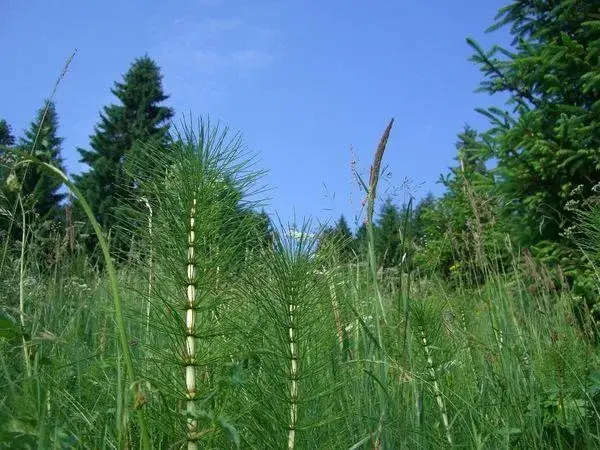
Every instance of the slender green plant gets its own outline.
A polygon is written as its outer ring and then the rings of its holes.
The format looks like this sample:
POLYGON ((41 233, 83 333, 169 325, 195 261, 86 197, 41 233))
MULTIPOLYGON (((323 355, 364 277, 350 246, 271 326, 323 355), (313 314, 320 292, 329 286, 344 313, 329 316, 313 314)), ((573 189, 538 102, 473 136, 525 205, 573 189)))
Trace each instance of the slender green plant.
MULTIPOLYGON (((228 318, 233 300, 232 294, 245 260, 245 255, 253 237, 247 210, 256 203, 248 196, 256 193, 256 183, 263 173, 250 169, 254 161, 238 135, 200 118, 197 124, 184 123, 182 129, 176 132, 168 149, 149 144, 142 148, 140 159, 128 161, 131 174, 138 174, 136 195, 144 201, 152 216, 152 230, 149 257, 142 260, 152 266, 143 269, 153 274, 149 286, 149 304, 152 312, 146 310, 146 319, 156 338, 155 342, 146 342, 151 371, 147 375, 161 401, 161 409, 153 411, 152 419, 168 442, 185 441, 189 449, 238 441, 237 432, 224 416, 222 395, 227 389, 216 381, 222 378, 228 352, 223 350, 234 331, 228 318)), ((129 227, 137 226, 135 220, 129 227)))
MULTIPOLYGON (((64 172, 48 163, 42 162, 35 158, 30 156, 17 164, 27 164, 32 163, 37 165, 50 174, 57 177, 63 181, 79 201, 87 216, 95 232, 102 250, 110 283, 110 287, 113 299, 115 312, 115 319, 117 324, 120 343, 123 356, 128 375, 131 380, 136 381, 137 379, 129 347, 129 340, 123 315, 122 305, 116 272, 112 261, 108 245, 101 228, 94 216, 91 208, 77 187, 72 183, 64 172)), ((141 411, 137 411, 138 426, 139 425, 143 448, 149 448, 150 444, 150 440, 143 415, 141 411)))
POLYGON ((336 315, 332 308, 330 293, 330 279, 323 267, 323 261, 317 251, 316 233, 310 233, 310 222, 305 222, 299 230, 285 227, 275 235, 273 248, 267 249, 256 255, 256 266, 252 272, 247 272, 240 296, 246 300, 238 320, 246 322, 242 345, 246 353, 255 352, 257 356, 257 367, 249 373, 243 390, 249 401, 246 423, 250 433, 246 438, 248 446, 266 448, 286 448, 290 449, 332 445, 334 441, 325 441, 326 430, 340 425, 342 414, 331 402, 336 389, 335 370, 342 358, 336 327, 336 315))
POLYGON ((385 345, 383 337, 382 325, 387 323, 386 309, 384 305, 382 292, 379 285, 377 273, 378 269, 377 264, 377 259, 375 251, 375 237, 373 219, 377 190, 381 169, 381 164, 394 121, 392 118, 386 128, 381 138, 375 153, 373 162, 370 171, 369 183, 368 187, 357 172, 354 173, 356 177, 366 193, 366 223, 367 233, 368 263, 371 276, 371 280, 377 300, 376 315, 376 328, 378 347, 382 352, 378 355, 380 361, 377 381, 380 406, 380 419, 377 431, 378 436, 376 440, 378 447, 386 420, 387 412, 387 369, 385 345))
POLYGON ((20 269, 19 286, 19 316, 23 334, 22 332, 23 353, 27 376, 31 378, 32 371, 28 348, 28 344, 25 337, 25 294, 24 290, 25 274, 25 254, 27 235, 27 226, 25 210, 23 204, 20 193, 18 193, 18 201, 22 214, 22 231, 21 246, 20 261, 19 265, 20 269))

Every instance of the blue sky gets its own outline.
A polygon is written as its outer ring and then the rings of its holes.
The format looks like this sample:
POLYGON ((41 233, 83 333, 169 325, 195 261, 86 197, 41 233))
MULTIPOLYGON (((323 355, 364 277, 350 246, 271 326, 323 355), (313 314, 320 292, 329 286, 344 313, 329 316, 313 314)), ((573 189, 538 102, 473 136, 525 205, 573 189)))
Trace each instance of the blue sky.
POLYGON ((241 132, 248 147, 259 154, 258 168, 268 169, 269 201, 267 210, 286 221, 310 216, 324 221, 345 214, 351 225, 360 212, 363 196, 351 175, 351 160, 366 178, 376 145, 390 117, 396 120, 384 160, 390 174, 382 182, 379 196, 396 195, 396 202, 403 203, 407 185, 418 199, 429 191, 439 195, 443 188, 435 182, 453 163, 455 138, 466 122, 483 130, 487 122, 473 110, 499 101, 474 92, 482 78, 477 67, 468 61, 471 51, 464 38, 474 37, 485 47, 509 42, 506 30, 485 35, 484 31, 507 0, 458 0, 314 1, 257 0, 251 1, 200 0, 177 2, 146 0, 89 2, 85 1, 1 0, 0 5, 0 53, 3 59, 0 74, 0 116, 10 123, 15 134, 20 136, 51 91, 65 61, 75 48, 78 52, 55 96, 67 168, 72 174, 83 170, 76 147, 86 147, 102 106, 116 101, 109 89, 127 70, 133 59, 146 53, 161 66, 165 91, 171 95, 168 103, 179 114, 207 115, 241 132))

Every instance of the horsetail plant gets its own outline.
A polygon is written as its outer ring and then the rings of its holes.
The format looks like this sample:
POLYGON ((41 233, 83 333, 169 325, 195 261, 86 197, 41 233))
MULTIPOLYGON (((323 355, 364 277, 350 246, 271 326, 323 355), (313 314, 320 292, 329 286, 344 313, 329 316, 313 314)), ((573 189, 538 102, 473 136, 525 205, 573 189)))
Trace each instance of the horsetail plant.
POLYGON ((185 362, 185 368, 186 392, 187 402, 186 409, 188 416, 188 450, 196 450, 198 447, 196 438, 198 431, 198 422, 195 417, 196 383, 196 368, 195 364, 196 354, 196 327, 195 323, 197 306, 196 301, 195 274, 196 270, 195 263, 195 221, 197 200, 193 197, 190 212, 188 239, 187 293, 186 317, 185 322, 186 329, 185 362))
POLYGON ((315 251, 316 239, 309 231, 309 224, 295 232, 275 232, 274 246, 257 255, 257 272, 246 274, 247 281, 240 286, 243 290, 240 296, 245 298, 245 308, 240 311, 240 321, 244 321, 248 332, 241 334, 248 352, 259 348, 259 368, 245 385, 245 395, 252 409, 246 413, 249 433, 246 439, 247 446, 272 449, 285 448, 291 449, 318 446, 327 448, 334 443, 324 442, 319 428, 330 422, 334 425, 343 418, 341 413, 335 414, 330 401, 335 386, 330 369, 332 363, 331 354, 341 361, 341 356, 331 304, 328 277, 324 276, 315 251))
POLYGON ((434 359, 433 350, 434 346, 432 342, 434 336, 438 335, 440 327, 438 317, 430 306, 420 304, 414 306, 413 315, 415 326, 418 332, 418 339, 423 351, 426 362, 426 371, 432 387, 433 393, 443 426, 447 443, 452 446, 454 442, 444 394, 441 387, 437 367, 434 359))
POLYGON ((238 442, 237 432, 224 417, 225 400, 221 396, 229 351, 225 350, 234 331, 230 319, 233 299, 232 292, 245 259, 245 253, 250 244, 253 215, 248 212, 253 203, 247 196, 256 194, 258 190, 250 191, 262 174, 251 170, 252 159, 247 157, 239 135, 230 135, 228 129, 221 130, 200 119, 197 129, 186 123, 167 148, 152 144, 144 145, 143 159, 129 162, 131 174, 144 174, 135 180, 140 193, 148 202, 147 208, 152 211, 152 264, 153 282, 151 286, 152 330, 158 344, 148 343, 148 357, 152 362, 147 376, 158 393, 157 406, 150 414, 165 440, 171 443, 185 441, 189 450, 212 445, 223 446, 222 431, 226 434, 225 440, 238 442), (178 404, 180 413, 173 416, 178 404))

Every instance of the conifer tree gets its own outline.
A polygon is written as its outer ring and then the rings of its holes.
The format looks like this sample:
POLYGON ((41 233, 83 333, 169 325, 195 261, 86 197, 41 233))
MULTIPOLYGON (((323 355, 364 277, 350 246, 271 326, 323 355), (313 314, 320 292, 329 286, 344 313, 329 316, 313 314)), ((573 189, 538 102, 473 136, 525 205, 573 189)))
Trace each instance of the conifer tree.
POLYGON ((414 228, 413 236, 417 245, 421 246, 425 245, 432 226, 436 229, 434 224, 430 222, 429 213, 434 210, 436 205, 436 199, 432 192, 428 192, 424 198, 420 200, 415 208, 413 224, 414 228))
POLYGON ((64 195, 60 191, 61 183, 34 165, 20 166, 14 171, 15 163, 25 155, 32 155, 41 160, 64 170, 61 149, 63 138, 58 136, 58 115, 53 101, 48 103, 38 111, 36 117, 17 144, 6 121, 0 121, 0 154, 2 154, 2 177, 4 182, 8 175, 12 173, 15 177, 12 182, 13 188, 4 190, 5 207, 13 205, 16 200, 15 192, 18 188, 22 198, 24 208, 30 212, 34 212, 38 220, 56 220, 60 218, 60 202, 64 199, 64 195))
POLYGON ((12 146, 15 141, 14 137, 12 134, 12 130, 10 126, 3 118, 0 122, 0 148, 5 147, 12 146))
POLYGON ((263 210, 259 213, 253 210, 252 210, 247 213, 252 215, 254 224, 253 230, 256 235, 255 248, 267 248, 273 244, 274 234, 274 230, 272 226, 271 221, 267 213, 263 210))
POLYGON ((0 144, 0 179, 2 183, 0 201, 0 229, 4 232, 11 230, 10 236, 15 239, 22 239, 22 207, 25 214, 27 228, 35 227, 39 237, 43 236, 62 220, 62 201, 65 195, 60 191, 61 183, 34 164, 17 165, 18 161, 30 154, 43 162, 49 163, 65 171, 60 149, 64 138, 58 136, 58 115, 53 102, 47 102, 45 106, 38 110, 36 117, 17 144, 8 126, 5 121, 0 122, 0 133, 3 144, 0 144))
POLYGON ((121 82, 116 82, 111 92, 119 99, 119 104, 114 104, 104 107, 94 133, 90 138, 90 149, 78 149, 81 155, 81 161, 90 167, 89 171, 77 177, 75 181, 92 206, 100 224, 107 230, 111 231, 117 248, 124 249, 126 243, 118 239, 117 225, 130 208, 139 207, 132 199, 135 186, 134 176, 143 174, 133 174, 124 167, 129 159, 143 159, 144 143, 158 144, 167 151, 169 139, 169 121, 173 115, 173 109, 160 105, 169 98, 163 91, 162 76, 156 63, 147 56, 135 60, 121 82))
POLYGON ((368 247, 367 232, 366 222, 363 221, 358 227, 354 235, 353 243, 353 247, 358 256, 361 261, 364 261, 367 256, 368 251, 368 247))
POLYGON ((375 232, 375 247, 379 260, 379 264, 385 268, 393 267, 399 262, 400 250, 400 233, 402 226, 402 215, 389 196, 385 201, 381 208, 377 222, 375 232))
MULTIPOLYGON (((64 171, 64 162, 61 154, 63 138, 58 135, 58 126, 59 120, 54 102, 49 101, 47 105, 38 110, 36 118, 30 125, 29 129, 25 131, 25 136, 19 140, 19 147, 23 153, 32 155, 41 161, 49 163, 64 171)), ((62 183, 35 165, 28 165, 27 169, 21 169, 17 175, 17 179, 22 182, 22 193, 27 205, 34 211, 41 220, 61 220, 61 203, 66 195, 60 191, 62 183), (21 172, 24 178, 20 177, 21 172)))
POLYGON ((335 231, 337 238, 340 242, 341 247, 340 251, 341 255, 343 261, 347 262, 353 258, 354 254, 352 248, 352 233, 344 215, 342 214, 337 222, 335 227, 335 231))
POLYGON ((510 111, 494 108, 479 110, 489 118, 491 125, 488 135, 495 141, 493 157, 497 160, 496 178, 500 181, 497 185, 504 198, 503 209, 513 225, 510 233, 522 245, 536 247, 547 260, 565 264, 565 249, 568 254, 569 235, 574 218, 572 206, 589 198, 593 188, 600 180, 600 167, 598 153, 600 146, 600 123, 598 119, 600 103, 600 23, 598 14, 600 1, 577 0, 544 1, 532 0, 513 1, 501 9, 492 30, 508 26, 513 37, 513 49, 508 50, 496 46, 485 52, 475 41, 469 40, 475 51, 473 61, 478 64, 485 77, 480 89, 491 94, 501 93, 509 97, 510 111))
POLYGON ((319 248, 332 247, 336 252, 341 263, 348 263, 354 259, 354 253, 353 248, 354 244, 351 231, 344 215, 341 215, 339 219, 333 227, 329 227, 322 231, 319 243, 319 248))

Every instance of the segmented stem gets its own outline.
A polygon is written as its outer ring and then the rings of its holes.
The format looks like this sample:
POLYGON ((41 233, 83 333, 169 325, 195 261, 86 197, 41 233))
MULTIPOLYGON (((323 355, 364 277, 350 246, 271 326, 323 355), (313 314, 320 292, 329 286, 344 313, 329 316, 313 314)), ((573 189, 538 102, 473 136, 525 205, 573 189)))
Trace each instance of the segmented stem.
POLYGON ((195 360, 196 356, 195 327, 196 315, 195 254, 195 231, 196 199, 194 197, 190 210, 188 240, 187 287, 186 315, 185 366, 186 396, 187 400, 186 404, 188 431, 188 450, 197 450, 198 421, 194 416, 195 410, 196 388, 196 371, 195 360))
POLYGON ((290 303, 289 308, 289 339, 291 360, 290 373, 290 418, 288 440, 288 446, 289 450, 293 450, 295 447, 295 437, 298 418, 298 347, 296 338, 295 327, 296 326, 295 313, 296 306, 290 303))
POLYGON ((332 279, 329 282, 329 286, 330 290, 332 306, 336 327, 337 336, 340 349, 340 351, 343 355, 344 349, 344 329, 342 321, 338 298, 334 282, 332 279))
POLYGON ((432 353, 424 330, 422 328, 420 332, 425 354, 427 358, 428 369, 433 382, 434 395, 439 409, 446 434, 446 438, 449 444, 453 446, 453 441, 447 412, 442 392, 437 379, 432 353))

